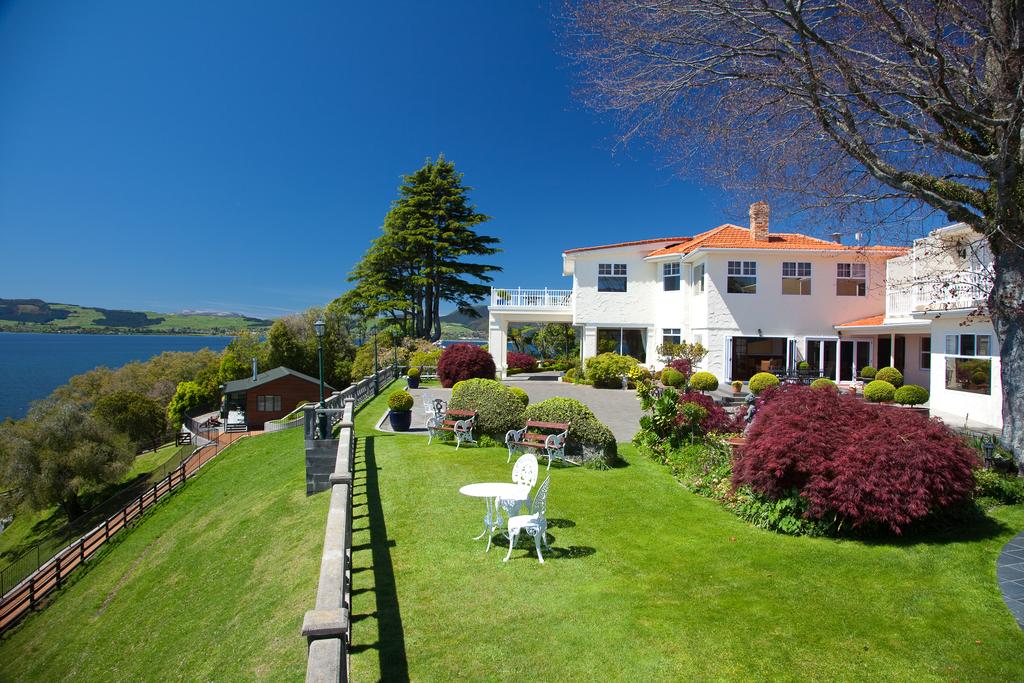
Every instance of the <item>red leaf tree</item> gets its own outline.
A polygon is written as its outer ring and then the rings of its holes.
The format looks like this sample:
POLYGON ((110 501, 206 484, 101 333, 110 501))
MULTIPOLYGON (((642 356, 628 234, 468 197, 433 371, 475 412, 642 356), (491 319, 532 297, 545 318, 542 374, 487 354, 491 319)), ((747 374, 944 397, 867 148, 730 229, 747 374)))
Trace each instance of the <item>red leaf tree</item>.
POLYGON ((473 378, 494 379, 496 370, 494 362, 490 354, 479 346, 468 344, 455 344, 445 349, 442 353, 438 362, 438 376, 443 387, 449 388, 459 381, 473 378))

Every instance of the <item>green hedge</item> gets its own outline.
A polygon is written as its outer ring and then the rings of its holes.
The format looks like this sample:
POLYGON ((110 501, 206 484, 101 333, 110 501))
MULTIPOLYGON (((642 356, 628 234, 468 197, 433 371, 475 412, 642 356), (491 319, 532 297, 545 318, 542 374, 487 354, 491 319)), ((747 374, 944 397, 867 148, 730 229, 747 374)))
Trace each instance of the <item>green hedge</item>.
POLYGON ((895 387, 890 383, 886 381, 877 379, 865 385, 864 392, 864 396, 867 401, 872 402, 884 402, 893 400, 895 392, 895 387))
POLYGON ((595 386, 607 388, 620 388, 622 384, 622 379, 638 361, 630 356, 625 356, 608 352, 586 359, 586 377, 593 382, 595 386))
POLYGON ((904 379, 903 374, 897 369, 893 367, 882 367, 875 375, 875 380, 884 381, 890 384, 895 388, 897 388, 903 385, 904 379))
POLYGON ((522 428, 524 405, 514 392, 499 381, 486 379, 469 379, 458 382, 454 385, 449 408, 459 410, 472 410, 477 412, 477 432, 502 440, 508 430, 522 428))
POLYGON ((781 383, 779 379, 776 375, 766 372, 759 372, 752 376, 749 382, 750 391, 756 396, 771 387, 777 386, 781 383))
POLYGON ((872 366, 866 366, 860 370, 860 376, 864 378, 871 379, 875 378, 877 373, 877 369, 872 366))
POLYGON ((524 408, 528 406, 530 401, 527 392, 521 388, 517 387, 509 387, 509 391, 520 400, 524 408))
POLYGON ((686 377, 680 372, 672 368, 667 368, 662 372, 661 380, 663 384, 676 388, 682 388, 686 381, 686 377))
POLYGON ((916 385, 905 385, 895 390, 893 400, 897 403, 904 405, 921 405, 928 401, 930 396, 928 391, 923 387, 916 385))

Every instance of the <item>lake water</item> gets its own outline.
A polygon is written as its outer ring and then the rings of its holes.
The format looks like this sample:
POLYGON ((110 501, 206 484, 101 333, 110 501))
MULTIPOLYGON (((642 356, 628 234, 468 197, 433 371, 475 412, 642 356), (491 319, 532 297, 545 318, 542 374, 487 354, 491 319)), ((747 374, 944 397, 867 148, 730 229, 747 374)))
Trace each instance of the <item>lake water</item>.
POLYGON ((74 375, 83 373, 101 365, 114 368, 136 360, 145 360, 166 351, 194 351, 204 348, 222 351, 232 339, 226 336, 117 335, 0 333, 0 420, 8 417, 19 418, 24 417, 32 401, 44 398, 74 375))

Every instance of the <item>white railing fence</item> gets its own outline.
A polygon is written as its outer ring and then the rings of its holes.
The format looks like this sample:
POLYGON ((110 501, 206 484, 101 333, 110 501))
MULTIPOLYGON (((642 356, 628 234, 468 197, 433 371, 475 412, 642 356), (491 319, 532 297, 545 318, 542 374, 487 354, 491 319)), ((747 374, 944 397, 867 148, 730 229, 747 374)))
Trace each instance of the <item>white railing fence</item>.
POLYGON ((993 284, 991 274, 975 271, 961 271, 937 276, 934 280, 897 288, 886 288, 886 318, 909 317, 914 311, 947 310, 973 307, 986 300, 993 284))
POLYGON ((572 290, 505 288, 492 288, 491 299, 491 308, 570 308, 572 304, 572 290))

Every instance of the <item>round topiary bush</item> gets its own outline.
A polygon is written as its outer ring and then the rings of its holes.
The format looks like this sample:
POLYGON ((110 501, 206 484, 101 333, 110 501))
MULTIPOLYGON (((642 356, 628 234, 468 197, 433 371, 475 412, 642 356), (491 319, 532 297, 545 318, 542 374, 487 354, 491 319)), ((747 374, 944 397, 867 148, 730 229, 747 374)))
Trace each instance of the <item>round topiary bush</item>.
POLYGON ((449 409, 477 411, 477 431, 502 441, 508 429, 522 429, 524 405, 520 398, 508 387, 496 380, 475 378, 458 382, 454 387, 449 405, 449 409))
POLYGON ((689 383, 689 389, 697 391, 712 391, 717 389, 719 385, 719 379, 710 372, 700 371, 693 374, 689 383))
POLYGON ((766 372, 759 372, 752 376, 749 381, 749 389, 756 397, 769 388, 778 386, 780 382, 779 378, 773 374, 766 372))
POLYGON ((893 400, 898 404, 915 406, 923 404, 928 401, 930 396, 928 391, 924 388, 920 386, 910 384, 895 389, 893 400))
POLYGON ((806 361, 800 361, 797 365, 798 370, 800 370, 805 371, 810 369, 810 364, 806 361))
POLYGON ((507 357, 507 364, 509 368, 522 371, 531 372, 537 370, 537 360, 532 356, 526 353, 516 352, 508 352, 507 357))
POLYGON ((411 410, 414 404, 413 396, 405 391, 396 391, 389 396, 388 401, 389 409, 396 412, 403 412, 411 410))
POLYGON ((595 387, 612 388, 621 388, 623 376, 628 375, 630 369, 639 363, 635 358, 608 352, 586 359, 586 377, 593 382, 595 387))
POLYGON ((810 385, 811 388, 820 389, 827 389, 836 390, 837 386, 833 380, 826 378, 820 378, 813 381, 810 385))
POLYGON ((407 374, 408 377, 414 379, 419 379, 421 375, 421 370, 417 367, 412 367, 408 369, 407 374))
POLYGON ((761 407, 747 434, 746 444, 736 455, 733 471, 733 486, 750 486, 753 491, 775 500, 787 499, 795 492, 807 505, 807 517, 822 521, 841 531, 882 529, 898 534, 913 522, 938 511, 969 502, 974 488, 972 469, 978 464, 977 457, 961 438, 942 423, 915 412, 872 405, 837 392, 813 390, 807 387, 783 386, 761 407), (882 440, 877 435, 900 435, 882 440))
POLYGON ((479 346, 468 344, 454 344, 443 351, 438 362, 438 376, 443 387, 450 388, 457 382, 473 378, 488 379, 494 380, 496 370, 494 362, 490 354, 479 346))
POLYGON ((521 388, 517 387, 509 387, 509 391, 521 402, 524 408, 528 406, 530 400, 528 395, 526 391, 521 388))
POLYGON ((876 377, 877 370, 872 366, 866 366, 860 370, 860 376, 864 378, 871 379, 876 377))
POLYGON ((883 367, 876 372, 874 379, 884 381, 890 384, 895 388, 897 388, 903 385, 904 379, 903 374, 897 369, 893 367, 883 367))
POLYGON ((574 399, 556 397, 539 402, 528 407, 523 414, 523 420, 530 420, 548 422, 566 422, 570 424, 566 453, 567 457, 576 462, 598 459, 611 466, 617 459, 617 451, 615 438, 610 429, 598 420, 592 411, 584 404, 574 399))
POLYGON ((661 377, 662 384, 676 388, 680 388, 686 383, 686 377, 680 372, 670 367, 664 370, 661 377))
POLYGON ((573 382, 575 379, 577 370, 574 366, 564 372, 563 377, 563 381, 569 382, 573 382))
POLYGON ((884 380, 880 380, 876 379, 866 385, 864 389, 864 396, 867 401, 875 403, 892 401, 895 393, 895 387, 890 383, 884 380))

